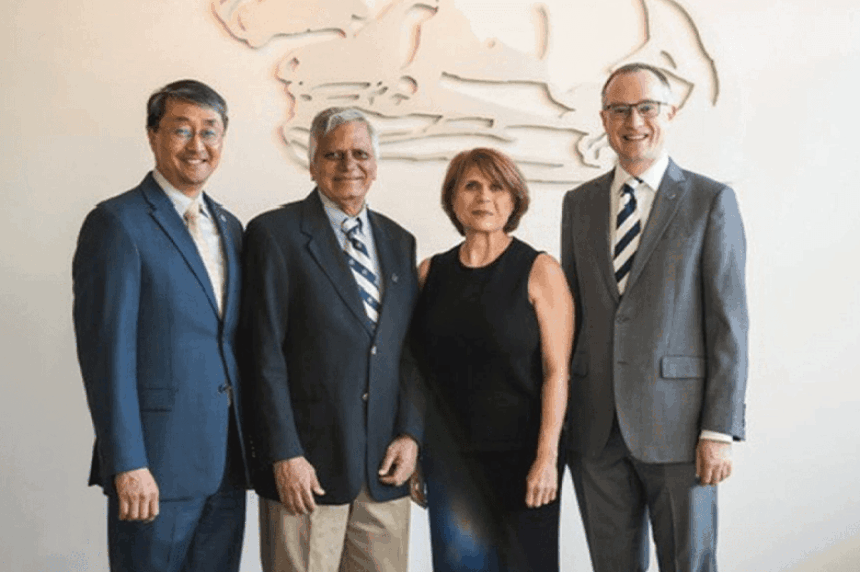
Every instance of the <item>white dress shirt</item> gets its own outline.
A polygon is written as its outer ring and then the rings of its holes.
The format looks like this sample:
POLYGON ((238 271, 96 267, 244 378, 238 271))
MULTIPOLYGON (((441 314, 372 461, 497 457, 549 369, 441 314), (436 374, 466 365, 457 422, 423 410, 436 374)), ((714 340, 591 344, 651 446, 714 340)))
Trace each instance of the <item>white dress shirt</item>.
POLYGON ((367 201, 363 205, 361 211, 354 217, 348 215, 333 201, 320 191, 317 190, 335 235, 342 250, 346 250, 347 238, 341 226, 346 218, 356 218, 361 221, 360 238, 366 247, 371 264, 370 270, 377 276, 379 293, 381 302, 384 286, 374 238, 368 214, 367 201))
MULTIPOLYGON (((153 177, 171 201, 180 217, 185 222, 185 214, 192 202, 199 201, 201 216, 198 223, 201 234, 207 245, 215 266, 215 271, 219 273, 221 285, 226 285, 226 271, 221 238, 213 213, 211 213, 202 197, 202 192, 195 200, 189 197, 171 185, 167 180, 158 170, 154 168, 153 177)), ((214 282, 210 276, 210 282, 214 282)))

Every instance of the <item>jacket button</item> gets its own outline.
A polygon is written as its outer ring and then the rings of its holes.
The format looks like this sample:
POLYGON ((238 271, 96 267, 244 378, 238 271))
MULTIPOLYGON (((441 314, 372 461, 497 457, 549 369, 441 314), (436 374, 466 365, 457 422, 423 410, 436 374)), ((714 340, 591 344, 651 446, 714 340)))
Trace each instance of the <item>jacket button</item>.
POLYGON ((369 398, 369 394, 366 392, 364 393, 363 393, 361 397, 364 402, 367 402, 369 398))
POLYGON ((373 347, 372 345, 370 352, 372 355, 376 355, 377 353, 377 347, 375 344, 373 347))

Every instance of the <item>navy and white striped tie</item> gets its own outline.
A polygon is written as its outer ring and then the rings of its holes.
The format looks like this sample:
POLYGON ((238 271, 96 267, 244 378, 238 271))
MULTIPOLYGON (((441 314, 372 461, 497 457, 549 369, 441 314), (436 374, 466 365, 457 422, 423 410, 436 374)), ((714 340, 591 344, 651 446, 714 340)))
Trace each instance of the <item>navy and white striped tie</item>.
POLYGON ((379 280, 372 270, 373 266, 366 247, 360 238, 362 234, 362 221, 357 218, 346 218, 342 223, 341 227, 347 238, 345 250, 348 264, 357 283, 366 313, 370 321, 375 325, 378 320, 380 306, 379 280))
POLYGON ((641 230, 641 218, 637 206, 634 189, 630 184, 631 180, 624 184, 622 188, 622 193, 617 216, 614 252, 614 264, 615 276, 620 294, 623 294, 640 240, 641 230))

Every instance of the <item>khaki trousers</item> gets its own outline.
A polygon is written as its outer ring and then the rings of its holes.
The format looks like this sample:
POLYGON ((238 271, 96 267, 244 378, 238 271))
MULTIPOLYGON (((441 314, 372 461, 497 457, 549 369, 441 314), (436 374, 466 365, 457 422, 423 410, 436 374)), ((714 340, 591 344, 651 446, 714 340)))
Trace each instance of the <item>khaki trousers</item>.
POLYGON ((357 498, 351 504, 335 505, 318 505, 310 515, 296 516, 288 514, 281 503, 260 497, 259 504, 261 561, 263 572, 407 572, 410 511, 410 497, 384 502, 374 502, 364 486, 357 498))

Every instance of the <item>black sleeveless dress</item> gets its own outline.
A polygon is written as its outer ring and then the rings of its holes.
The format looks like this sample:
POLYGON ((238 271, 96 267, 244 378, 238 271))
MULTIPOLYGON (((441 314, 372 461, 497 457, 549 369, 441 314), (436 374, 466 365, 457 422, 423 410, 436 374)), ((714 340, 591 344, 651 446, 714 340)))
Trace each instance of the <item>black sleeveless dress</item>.
POLYGON ((459 247, 433 257, 413 318, 414 351, 426 381, 428 400, 424 470, 427 483, 434 565, 434 571, 474 569, 476 564, 462 565, 465 557, 476 554, 476 546, 457 546, 458 539, 482 539, 487 551, 478 564, 482 570, 558 570, 558 533, 559 501, 534 510, 525 507, 526 477, 535 457, 540 423, 543 376, 539 325, 528 295, 528 279, 539 252, 516 238, 494 262, 481 268, 468 268, 459 261, 459 247))

